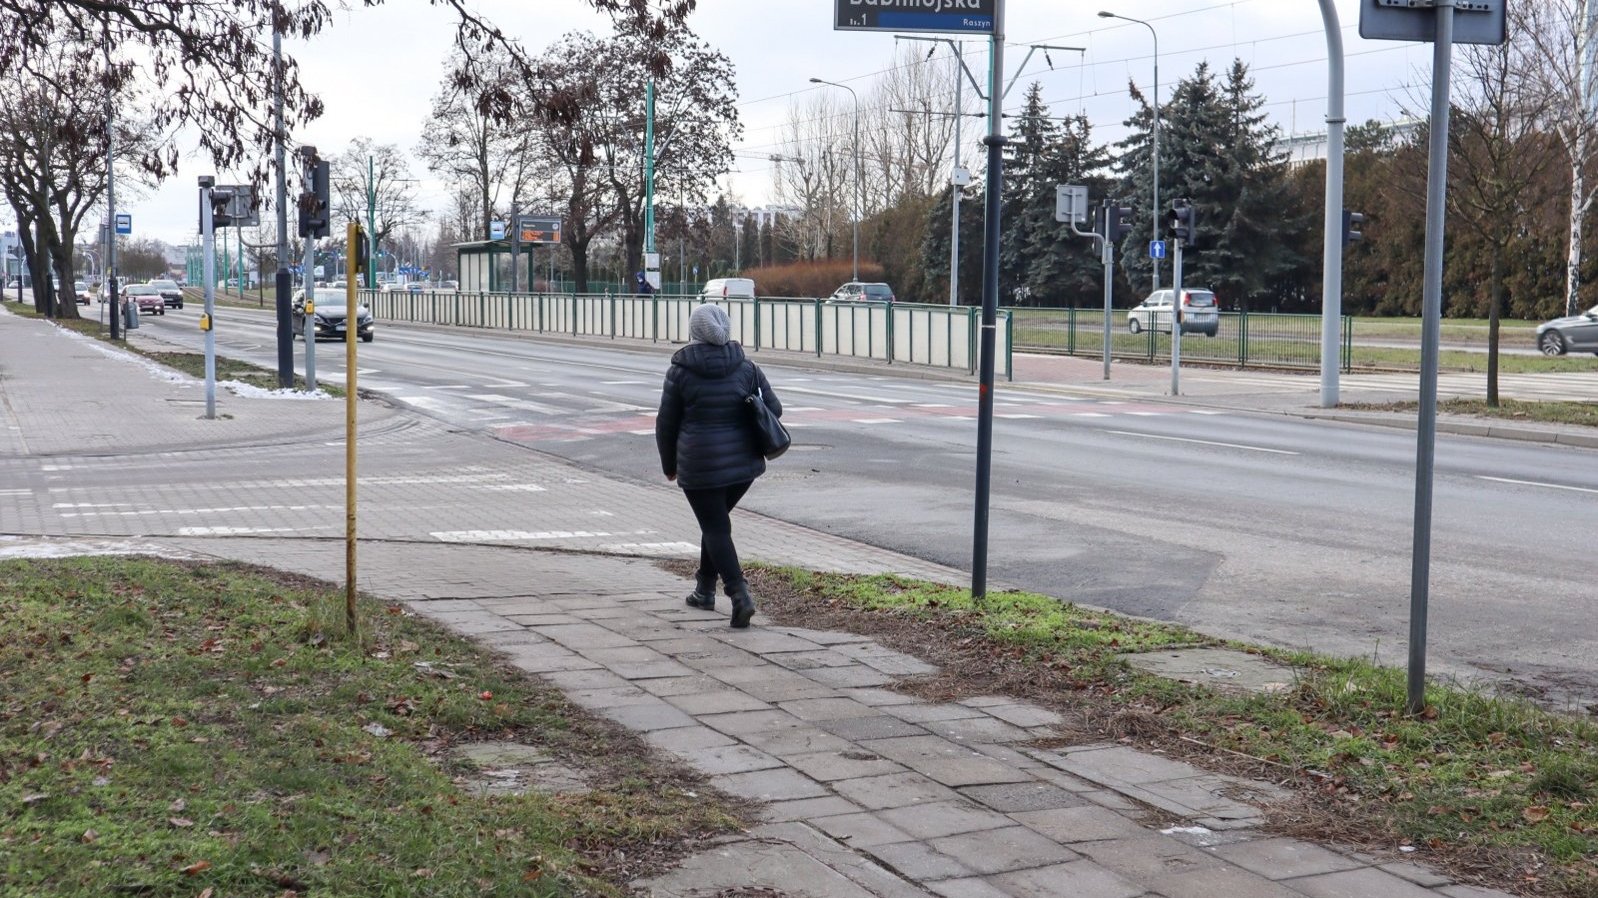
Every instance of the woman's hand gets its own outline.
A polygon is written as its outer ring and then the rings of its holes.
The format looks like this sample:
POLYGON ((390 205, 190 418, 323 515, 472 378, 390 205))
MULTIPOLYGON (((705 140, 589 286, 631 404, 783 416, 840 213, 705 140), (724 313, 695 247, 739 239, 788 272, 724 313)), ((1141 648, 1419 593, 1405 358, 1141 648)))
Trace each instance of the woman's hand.
POLYGON ((673 482, 677 479, 676 474, 671 474, 667 475, 668 482, 673 482))

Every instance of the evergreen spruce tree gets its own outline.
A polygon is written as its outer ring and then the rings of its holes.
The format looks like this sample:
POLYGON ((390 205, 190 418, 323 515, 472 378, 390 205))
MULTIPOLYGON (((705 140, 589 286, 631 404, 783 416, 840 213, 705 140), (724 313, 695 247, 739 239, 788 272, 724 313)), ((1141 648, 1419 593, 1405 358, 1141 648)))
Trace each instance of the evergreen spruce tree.
POLYGON ((1053 221, 1056 182, 1052 180, 1049 161, 1061 138, 1059 126, 1051 119, 1047 105, 1042 100, 1040 83, 1034 82, 1028 87, 1025 104, 1015 120, 1008 143, 1004 150, 1004 193, 1001 205, 1000 305, 1034 304, 1038 298, 1026 298, 1032 281, 1031 274, 1036 258, 1030 235, 1040 228, 1062 227, 1053 221))

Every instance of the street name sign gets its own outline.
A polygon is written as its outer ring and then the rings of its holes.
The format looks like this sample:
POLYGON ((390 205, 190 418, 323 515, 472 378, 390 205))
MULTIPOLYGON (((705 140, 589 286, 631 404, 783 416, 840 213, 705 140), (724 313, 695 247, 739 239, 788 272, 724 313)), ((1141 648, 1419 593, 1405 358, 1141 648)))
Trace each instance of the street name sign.
POLYGON ((835 0, 835 30, 957 33, 968 34, 992 34, 995 29, 995 7, 998 0, 835 0))
MULTIPOLYGON (((1370 40, 1391 40, 1417 42, 1431 42, 1435 39, 1436 19, 1436 4, 1431 0, 1360 0, 1359 32, 1361 37, 1370 40)), ((1452 42, 1456 44, 1502 45, 1506 40, 1506 7, 1509 0, 1455 0, 1454 7, 1452 42)))

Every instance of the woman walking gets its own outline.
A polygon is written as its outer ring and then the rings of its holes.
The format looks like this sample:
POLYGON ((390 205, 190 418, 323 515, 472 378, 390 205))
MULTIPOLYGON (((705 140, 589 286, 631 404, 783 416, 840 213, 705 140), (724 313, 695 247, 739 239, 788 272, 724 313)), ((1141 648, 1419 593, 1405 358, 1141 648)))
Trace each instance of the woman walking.
POLYGON ((657 445, 664 474, 682 488, 702 531, 700 558, 695 590, 687 597, 688 606, 714 611, 717 576, 732 602, 731 627, 746 628, 755 610, 731 535, 730 513, 767 465, 757 446, 746 398, 758 393, 775 416, 781 416, 781 404, 762 371, 746 357, 739 343, 730 340, 730 321, 724 309, 709 304, 697 307, 690 316, 690 343, 675 353, 665 379, 656 425, 657 445))

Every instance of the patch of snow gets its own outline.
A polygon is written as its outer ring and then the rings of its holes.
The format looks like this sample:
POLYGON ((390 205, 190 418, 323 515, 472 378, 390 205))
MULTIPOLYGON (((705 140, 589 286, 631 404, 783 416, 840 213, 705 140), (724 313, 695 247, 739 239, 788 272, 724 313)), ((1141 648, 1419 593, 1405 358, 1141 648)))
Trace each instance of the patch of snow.
POLYGON ((217 384, 243 398, 264 398, 311 401, 330 400, 336 398, 320 389, 310 393, 301 390, 277 388, 269 390, 241 382, 229 380, 217 384))
POLYGON ((1167 835, 1176 834, 1205 835, 1209 835, 1213 832, 1205 826, 1178 826, 1161 830, 1160 832, 1167 835))
POLYGON ((195 378, 174 370, 131 352, 105 343, 66 328, 55 328, 56 332, 114 359, 131 362, 143 368, 155 378, 166 382, 191 385, 197 382, 195 378))

